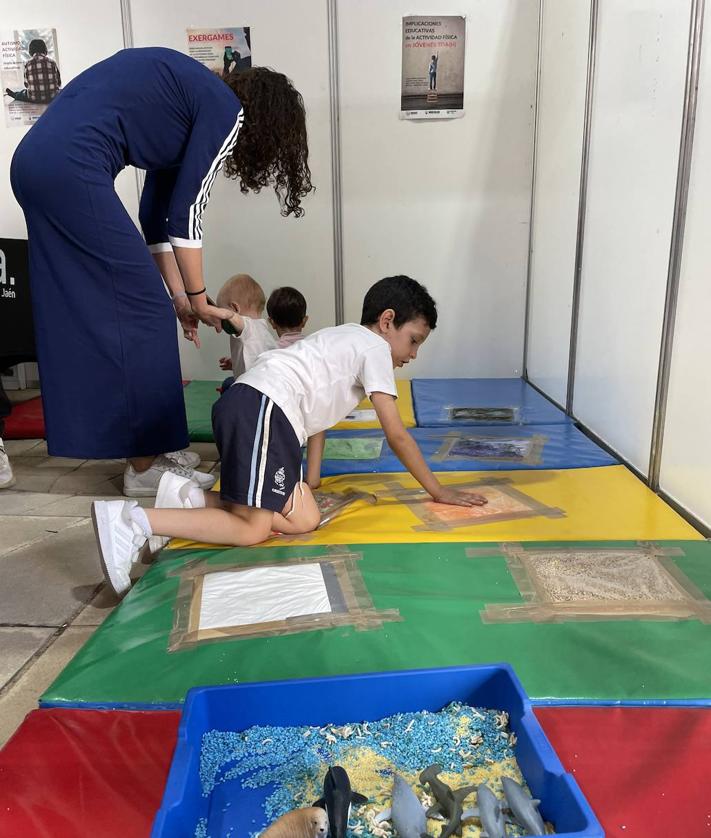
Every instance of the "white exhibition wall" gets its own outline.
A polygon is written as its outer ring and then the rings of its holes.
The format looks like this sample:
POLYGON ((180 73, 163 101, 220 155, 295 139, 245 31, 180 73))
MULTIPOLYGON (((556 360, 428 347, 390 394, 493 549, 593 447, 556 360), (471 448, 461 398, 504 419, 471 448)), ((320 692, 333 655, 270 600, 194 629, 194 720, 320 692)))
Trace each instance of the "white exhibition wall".
POLYGON ((590 13, 590 1, 571 3, 566 0, 545 0, 543 5, 537 140, 536 171, 534 186, 534 211, 531 242, 530 292, 528 330, 527 374, 530 380, 563 407, 566 401, 572 304, 585 102, 590 13))
POLYGON ((709 421, 711 417, 711 387, 709 383, 709 360, 711 356, 711 330, 709 326, 711 307, 711 284, 708 279, 711 262, 711 98, 711 30, 707 27, 702 48, 695 133, 682 263, 661 466, 660 487, 679 503, 689 509, 711 528, 711 449, 707 444, 709 421))
POLYGON ((446 121, 400 121, 399 116, 401 16, 414 13, 410 0, 338 0, 341 101, 345 320, 359 319, 363 294, 372 282, 384 276, 405 272, 425 283, 437 301, 441 322, 407 372, 408 376, 518 376, 521 372, 532 157, 538 9, 538 0, 474 0, 455 6, 442 0, 433 0, 425 5, 428 14, 467 14, 464 118, 446 121))
POLYGON ((690 8, 690 0, 628 0, 624 3, 600 2, 596 74, 594 90, 575 387, 573 414, 644 474, 648 468, 681 131, 690 8))
MULTIPOLYGON (((207 288, 215 295, 226 278, 241 271, 253 275, 267 293, 281 285, 292 285, 300 289, 307 299, 311 330, 334 324, 334 290, 327 14, 326 3, 315 4, 309 0, 272 0, 268 3, 246 0, 236 4, 227 0, 212 0, 197 7, 192 0, 174 0, 168 9, 164 4, 132 3, 133 46, 161 45, 187 52, 187 27, 250 26, 253 63, 272 67, 288 75, 305 100, 309 141, 309 160, 316 192, 304 200, 305 215, 299 219, 281 217, 276 197, 271 190, 243 196, 236 182, 218 176, 206 211, 204 253, 207 288)), ((227 338, 203 327, 201 350, 180 338, 183 375, 187 378, 220 379, 226 375, 218 369, 217 358, 228 353, 227 338)))
MULTIPOLYGON (((60 70, 64 84, 85 69, 123 47, 121 8, 119 0, 74 0, 64 3, 51 2, 51 0, 24 0, 21 4, 3 3, 0 7, 0 33, 17 29, 40 28, 56 28, 60 70), (86 33, 101 33, 89 37, 86 33)), ((0 203, 0 236, 8 238, 25 238, 27 234, 24 218, 21 209, 12 196, 9 177, 10 162, 15 149, 28 129, 19 127, 5 127, 4 115, 0 115, 0 194, 4 197, 0 203)), ((138 201, 134 169, 121 173, 117 182, 117 191, 132 217, 136 220, 138 201)))
MULTIPOLYGON (((470 0, 457 10, 439 0, 428 5, 427 13, 467 15, 464 119, 417 122, 399 120, 401 17, 413 11, 405 2, 337 1, 340 65, 345 320, 358 320, 363 293, 374 280, 393 273, 409 273, 425 282, 439 303, 440 325, 407 375, 510 376, 521 374, 536 65, 538 0, 470 0)), ((274 194, 242 196, 236 184, 218 177, 206 215, 205 260, 207 285, 214 293, 230 274, 249 271, 267 291, 284 283, 302 288, 309 304, 311 330, 335 322, 327 5, 302 0, 244 1, 237 6, 224 0, 210 0, 197 11, 193 2, 177 0, 168 9, 162 4, 131 3, 133 45, 162 45, 185 51, 187 27, 250 25, 254 63, 272 66, 288 74, 304 97, 307 109, 311 165, 317 192, 306 200, 304 219, 281 218, 274 194)), ((11 16, 3 10, 0 26, 56 26, 64 80, 123 46, 119 0, 67 3, 61 12, 45 1, 26 4, 11 16), (86 31, 101 32, 92 49, 86 46, 86 31)), ((201 351, 181 339, 182 372, 186 378, 221 378, 216 359, 225 352, 225 339, 204 329, 201 351)), ((12 201, 2 203, 0 235, 25 235, 20 209, 12 201)), ((22 131, 0 127, 0 160, 7 189, 7 166, 22 131)), ((121 174, 120 194, 134 217, 138 198, 133 170, 121 174)))

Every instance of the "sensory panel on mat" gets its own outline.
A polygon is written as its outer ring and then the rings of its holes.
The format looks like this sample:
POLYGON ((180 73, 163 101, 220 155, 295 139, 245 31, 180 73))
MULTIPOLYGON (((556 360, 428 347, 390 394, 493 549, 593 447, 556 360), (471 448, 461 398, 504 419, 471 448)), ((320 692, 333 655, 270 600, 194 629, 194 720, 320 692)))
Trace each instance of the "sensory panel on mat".
MULTIPOLYGON (((697 613, 659 615, 651 608, 623 617, 580 613, 541 620, 541 613, 519 614, 514 622, 491 621, 486 617, 492 610, 531 607, 512 568, 511 546, 505 543, 350 544, 348 548, 289 545, 266 550, 174 551, 165 552, 84 646, 43 696, 43 703, 143 706, 177 704, 191 686, 505 661, 514 667, 529 694, 538 701, 706 701, 711 694, 711 669, 708 665, 711 629, 701 608, 711 598, 711 542, 699 541, 656 542, 652 552, 673 579, 698 592, 697 613), (325 580, 329 610, 295 616, 296 626, 253 624, 202 641, 183 636, 197 575, 232 574, 257 568, 336 565, 343 560, 355 566, 341 575, 336 567, 337 588, 325 580)), ((522 551, 535 560, 546 553, 560 557, 594 551, 601 557, 653 555, 645 542, 577 542, 535 542, 513 547, 520 560, 522 551)), ((586 590, 603 590, 609 578, 606 560, 585 565, 586 590)), ((655 582, 648 592, 667 595, 668 590, 655 582)))
POLYGON ((571 422, 563 411, 520 378, 458 378, 426 379, 412 380, 412 395, 418 427, 429 427, 459 425, 490 425, 563 424, 571 422))
MULTIPOLYGON (((259 547, 268 548, 288 543, 323 544, 464 541, 512 541, 606 539, 624 540, 701 539, 702 535, 650 490, 623 465, 584 469, 483 472, 438 472, 437 477, 445 486, 497 497, 493 509, 467 512, 471 519, 462 520, 457 507, 435 506, 413 477, 406 473, 344 475, 323 479, 319 492, 347 496, 353 500, 315 532, 301 536, 274 536, 259 547), (498 504, 511 503, 508 510, 502 510, 498 504)), ((175 539, 165 549, 178 549, 213 546, 175 539)))
POLYGON ((708 782, 708 768, 711 763, 711 709, 667 707, 538 707, 535 713, 565 768, 572 772, 609 838, 655 838, 663 836, 702 836, 711 833, 708 782))
MULTIPOLYGON (((514 428, 416 428, 409 431, 429 465, 434 471, 462 471, 526 469, 564 469, 614 465, 619 462, 587 437, 572 424, 518 426, 514 428)), ((364 473, 405 472, 405 468, 388 445, 381 430, 364 431, 332 431, 328 433, 322 464, 322 476, 364 473)))

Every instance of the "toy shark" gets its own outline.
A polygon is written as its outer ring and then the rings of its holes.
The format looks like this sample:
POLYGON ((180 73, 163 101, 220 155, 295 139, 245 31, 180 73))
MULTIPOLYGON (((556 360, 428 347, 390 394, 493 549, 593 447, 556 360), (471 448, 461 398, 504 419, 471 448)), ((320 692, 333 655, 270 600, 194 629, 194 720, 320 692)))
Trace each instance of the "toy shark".
POLYGON ((481 835, 487 838, 507 838, 507 832, 501 802, 486 784, 482 783, 477 787, 477 808, 466 810, 463 814, 463 818, 478 817, 482 826, 481 835))
POLYGON ((464 799, 476 790, 475 786, 467 786, 457 790, 453 790, 438 778, 438 774, 442 772, 442 767, 436 763, 427 767, 420 775, 419 779, 421 784, 428 784, 436 802, 426 813, 427 817, 434 817, 440 814, 444 815, 447 821, 440 834, 439 838, 449 838, 454 834, 461 836, 462 832, 461 820, 462 816, 462 807, 464 799))
POLYGON ((352 804, 360 805, 367 802, 368 798, 353 791, 346 770, 339 766, 329 767, 324 779, 324 796, 312 805, 326 810, 329 822, 330 838, 346 838, 348 821, 352 804))
POLYGON ((400 776, 396 774, 394 779, 391 808, 385 810, 375 818, 376 824, 389 819, 392 823, 396 834, 399 838, 432 838, 427 834, 426 816, 424 807, 408 783, 400 776))
POLYGON ((537 809, 540 801, 531 797, 516 781, 508 777, 502 777, 502 784, 505 797, 511 812, 519 825, 530 835, 545 835, 546 831, 543 820, 537 809))

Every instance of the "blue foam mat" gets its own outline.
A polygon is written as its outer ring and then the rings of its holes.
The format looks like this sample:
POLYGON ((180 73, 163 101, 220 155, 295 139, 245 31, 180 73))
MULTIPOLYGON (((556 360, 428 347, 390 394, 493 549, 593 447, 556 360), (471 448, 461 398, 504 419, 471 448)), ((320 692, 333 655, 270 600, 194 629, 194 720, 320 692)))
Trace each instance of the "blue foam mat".
POLYGON ((461 426, 472 425, 503 426, 535 424, 566 424, 571 422, 564 412, 520 378, 501 379, 465 378, 444 379, 413 379, 412 384, 412 393, 416 418, 418 427, 461 426))
MULTIPOLYGON (((416 441, 428 464, 435 471, 482 471, 580 468, 615 465, 618 461, 578 430, 571 422, 567 424, 506 427, 416 428, 408 431, 416 441)), ((325 456, 322 465, 322 475, 365 474, 406 471, 389 446, 381 430, 362 431, 333 431, 328 433, 328 440, 382 440, 382 448, 378 457, 337 459, 325 456)), ((327 455, 331 443, 327 443, 327 455)))

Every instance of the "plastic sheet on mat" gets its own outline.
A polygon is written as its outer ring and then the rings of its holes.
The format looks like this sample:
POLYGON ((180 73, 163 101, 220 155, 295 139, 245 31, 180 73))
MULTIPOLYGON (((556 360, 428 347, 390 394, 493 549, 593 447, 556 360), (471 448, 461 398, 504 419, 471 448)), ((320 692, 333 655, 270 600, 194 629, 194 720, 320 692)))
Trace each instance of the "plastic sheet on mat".
MULTIPOLYGON (((370 400, 365 398, 348 417, 334 427, 335 430, 378 429, 380 425, 370 400)), ((398 397, 396 402, 399 414, 406 429, 416 426, 410 380, 396 379, 396 385, 398 397)))
MULTIPOLYGON (((708 665, 711 625, 698 619, 692 610, 659 620, 652 609, 665 606, 647 589, 647 613, 632 599, 624 619, 589 620, 585 611, 543 619, 541 614, 504 623, 485 619, 492 610, 527 605, 526 581, 511 575, 511 544, 352 544, 348 548, 287 546, 268 550, 242 549, 164 553, 83 647, 42 697, 42 703, 130 705, 178 703, 191 686, 506 661, 514 667, 530 696, 537 701, 592 702, 708 701, 711 691, 711 669, 708 665), (252 624, 249 631, 202 639, 186 632, 186 615, 195 599, 198 579, 208 573, 226 573, 249 567, 299 562, 332 566, 334 585, 328 585, 332 612, 281 623, 252 624)), ((654 554, 664 555, 678 577, 682 575, 708 604, 711 597, 711 542, 699 541, 655 542, 654 554)), ((609 553, 649 556, 651 545, 643 542, 534 542, 517 548, 532 555, 597 553, 603 578, 609 553)), ((597 586, 601 595, 600 608, 608 607, 607 594, 597 586)), ((594 566, 588 561, 586 576, 593 579, 594 566)))
POLYGON ((180 714, 176 712, 142 712, 48 709, 31 712, 0 754, 0 835, 12 838, 147 838, 162 797, 175 745, 180 714))
POLYGON ((417 427, 499 425, 554 424, 569 423, 569 419, 564 412, 520 378, 475 378, 414 379, 411 384, 417 427))
POLYGON ((563 764, 575 777, 609 838, 650 838, 658 836, 703 836, 711 832, 711 810, 709 806, 709 767, 711 763, 711 709, 666 707, 604 707, 548 707, 535 709, 535 713, 563 764))
POLYGON ((194 442, 210 442, 214 441, 211 416, 212 406, 219 397, 218 389, 221 381, 191 380, 183 388, 190 440, 194 442))
MULTIPOLYGON (((566 424, 523 426, 500 428, 417 428, 409 430, 429 465, 434 471, 467 471, 584 468, 617 464, 616 460, 582 433, 571 423, 566 424)), ((402 472, 406 470, 386 442, 381 430, 329 432, 322 465, 322 476, 365 473, 402 472)))
MULTIPOLYGON (((702 535, 622 465, 596 468, 559 470, 531 470, 488 472, 441 472, 437 474, 442 484, 489 497, 489 503, 483 507, 455 507, 434 503, 408 473, 345 475, 323 479, 320 490, 334 496, 358 492, 363 496, 314 533, 294 537, 275 536, 259 546, 266 548, 288 543, 319 544, 467 541, 518 541, 590 539, 701 539, 702 535)), ((165 549, 177 549, 215 546, 175 539, 165 549)))

